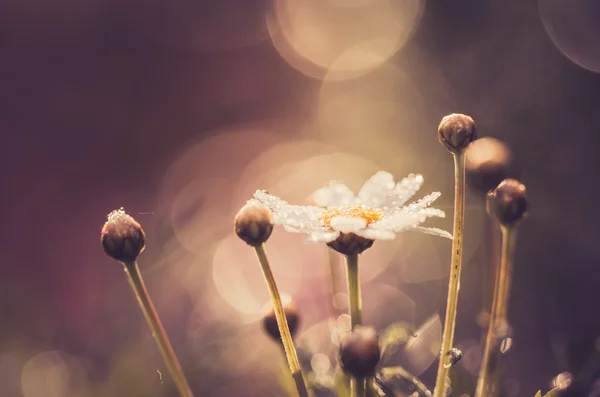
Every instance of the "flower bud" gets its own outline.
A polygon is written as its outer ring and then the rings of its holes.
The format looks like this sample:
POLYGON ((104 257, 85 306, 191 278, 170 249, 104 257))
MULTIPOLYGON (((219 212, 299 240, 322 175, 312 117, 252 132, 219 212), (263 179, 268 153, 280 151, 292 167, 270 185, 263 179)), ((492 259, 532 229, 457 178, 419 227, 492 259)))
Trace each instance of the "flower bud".
POLYGON ((270 236, 273 229, 273 225, 271 221, 271 212, 257 200, 250 200, 245 206, 240 209, 234 220, 234 228, 237 235, 248 244, 255 247, 260 245, 267 241, 270 236))
POLYGON ((514 226, 520 222, 527 215, 528 204, 526 196, 526 190, 525 185, 514 179, 506 179, 499 184, 497 188, 490 192, 487 197, 487 205, 489 213, 503 226, 508 227, 514 226))
POLYGON ((338 238, 328 243, 327 242, 327 246, 340 253, 344 255, 349 255, 360 254, 373 245, 374 240, 364 238, 353 233, 341 233, 338 238))
MULTIPOLYGON (((294 337, 299 327, 300 321, 300 317, 298 309, 295 302, 291 299, 283 302, 284 304, 284 310, 286 317, 291 336, 294 337)), ((268 335, 276 341, 281 342, 281 334, 280 334, 276 318, 273 308, 271 307, 265 315, 264 315, 262 320, 264 329, 268 335)))
POLYGON ((340 364, 344 372, 357 378, 362 378, 374 375, 381 354, 378 337, 373 327, 358 327, 347 335, 340 345, 339 356, 340 364))
POLYGON ((145 232, 138 222, 121 208, 113 211, 108 215, 108 219, 104 225, 101 232, 101 242, 105 252, 109 256, 121 262, 126 263, 134 262, 137 258, 145 249, 145 232))
POLYGON ((499 183, 510 176, 516 176, 516 168, 513 154, 507 145, 497 139, 489 137, 484 137, 474 141, 466 150, 466 176, 470 187, 479 193, 483 198, 491 190, 498 186, 499 183))
POLYGON ((472 141, 476 139, 477 134, 475 122, 471 117, 461 114, 452 114, 446 116, 442 119, 438 128, 438 139, 451 153, 461 153, 472 141))

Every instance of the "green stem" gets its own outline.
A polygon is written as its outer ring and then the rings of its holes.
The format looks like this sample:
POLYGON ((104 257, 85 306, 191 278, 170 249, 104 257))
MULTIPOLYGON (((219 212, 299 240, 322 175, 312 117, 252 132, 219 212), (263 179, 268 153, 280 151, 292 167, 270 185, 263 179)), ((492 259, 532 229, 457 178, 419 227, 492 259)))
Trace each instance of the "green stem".
POLYGON ((295 382, 299 397, 307 397, 309 396, 307 387, 302 373, 297 354, 289 328, 283 305, 268 259, 264 244, 255 247, 257 257, 262 269, 270 294, 277 323, 282 340, 285 353, 292 376, 295 382))
POLYGON ((465 156, 464 151, 454 155, 455 175, 455 188, 454 211, 452 254, 447 303, 444 328, 437 375, 434 392, 434 397, 446 397, 446 381, 449 371, 449 367, 446 362, 447 353, 453 347, 457 308, 460 285, 460 280, 462 260, 462 249, 464 221, 465 189, 465 156))
POLYGON ((351 397, 366 397, 366 395, 365 378, 358 378, 352 377, 351 380, 351 397))
POLYGON ((345 255, 347 271, 347 282, 348 296, 349 310, 351 318, 351 324, 353 331, 357 325, 358 326, 362 324, 362 305, 360 284, 358 264, 358 254, 345 255))
POLYGON ((135 261, 131 263, 124 263, 124 269, 127 277, 154 338, 157 344, 176 387, 181 397, 192 397, 193 395, 183 372, 180 364, 176 356, 147 290, 137 263, 135 261))
POLYGON ((507 328, 507 319, 508 301, 510 290, 512 267, 512 258, 514 250, 516 232, 514 228, 510 227, 502 227, 502 242, 500 266, 497 270, 493 301, 482 362, 475 396, 480 397, 487 396, 495 390, 497 385, 501 345, 502 341, 506 335, 503 335, 507 328))

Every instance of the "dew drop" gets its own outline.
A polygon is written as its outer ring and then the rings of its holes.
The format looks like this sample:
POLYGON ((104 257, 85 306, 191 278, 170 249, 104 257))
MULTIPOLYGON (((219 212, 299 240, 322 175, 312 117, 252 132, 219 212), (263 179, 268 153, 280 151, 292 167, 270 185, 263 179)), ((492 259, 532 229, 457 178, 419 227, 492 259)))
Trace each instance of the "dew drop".
POLYGON ((508 352, 512 346, 512 338, 506 338, 504 339, 503 339, 500 345, 500 350, 502 354, 504 354, 508 352))

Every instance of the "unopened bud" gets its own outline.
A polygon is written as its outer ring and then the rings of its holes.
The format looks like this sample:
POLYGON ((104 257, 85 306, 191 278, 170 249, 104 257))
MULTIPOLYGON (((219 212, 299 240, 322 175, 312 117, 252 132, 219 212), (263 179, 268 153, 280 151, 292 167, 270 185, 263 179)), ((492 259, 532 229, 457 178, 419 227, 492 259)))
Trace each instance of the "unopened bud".
POLYGON ((451 153, 459 153, 466 149, 469 144, 476 139, 477 134, 475 122, 471 117, 461 114, 452 114, 446 116, 442 119, 438 128, 438 139, 451 153))
POLYGON ((379 363, 381 352, 378 337, 375 331, 372 327, 358 327, 347 335, 340 345, 339 356, 340 364, 344 372, 357 378, 362 378, 374 375, 378 363, 379 363))
POLYGON ((101 232, 101 242, 105 252, 109 256, 121 262, 126 263, 134 262, 137 258, 145 249, 145 232, 138 222, 121 208, 112 212, 108 215, 108 219, 104 225, 101 232))
POLYGON ((234 222, 234 228, 237 235, 248 244, 255 247, 260 245, 267 241, 270 236, 273 229, 273 225, 271 221, 271 212, 257 200, 251 200, 243 207, 242 207, 235 217, 234 222))
POLYGON ((527 215, 528 205, 525 185, 514 179, 506 179, 499 184, 497 188, 490 192, 487 197, 487 207, 489 212, 502 226, 509 227, 517 225, 527 215))

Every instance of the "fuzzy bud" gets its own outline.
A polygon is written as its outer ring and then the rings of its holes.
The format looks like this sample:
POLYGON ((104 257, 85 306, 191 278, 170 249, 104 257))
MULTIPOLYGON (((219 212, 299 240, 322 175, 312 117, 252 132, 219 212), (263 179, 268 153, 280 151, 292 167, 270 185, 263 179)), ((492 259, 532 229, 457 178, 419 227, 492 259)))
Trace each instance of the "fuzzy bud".
POLYGON ((509 227, 515 226, 527 216, 528 204, 526 196, 526 186, 514 179, 506 179, 499 184, 497 188, 490 192, 487 197, 487 205, 488 211, 502 226, 509 227))
POLYGON ((357 378, 362 378, 374 375, 378 363, 379 363, 381 352, 378 337, 374 328, 370 327, 358 327, 347 335, 340 345, 339 356, 340 364, 344 372, 357 378))
POLYGON ((146 238, 144 230, 138 222, 121 208, 112 212, 108 215, 108 219, 104 225, 101 232, 101 242, 105 252, 109 256, 123 263, 130 263, 136 261, 138 256, 144 251, 146 238))
MULTIPOLYGON (((295 302, 291 299, 284 301, 284 310, 291 336, 294 337, 300 325, 300 317, 298 309, 295 302)), ((263 317, 262 321, 264 329, 271 338, 276 341, 281 342, 281 334, 280 334, 276 318, 273 308, 271 307, 263 317)))
POLYGON ((237 214, 234 219, 234 228, 237 235, 244 241, 251 246, 255 247, 260 245, 267 241, 271 234, 273 227, 271 213, 266 207, 256 200, 250 200, 237 214))
POLYGON ((477 133, 475 122, 471 117, 461 114, 452 114, 446 116, 442 119, 438 128, 438 140, 451 152, 456 154, 462 152, 470 143, 476 139, 477 133))
POLYGON ((469 185, 483 197, 490 191, 506 178, 518 176, 513 155, 508 146, 501 141, 497 139, 489 137, 484 137, 474 141, 466 150, 466 175, 469 185))

